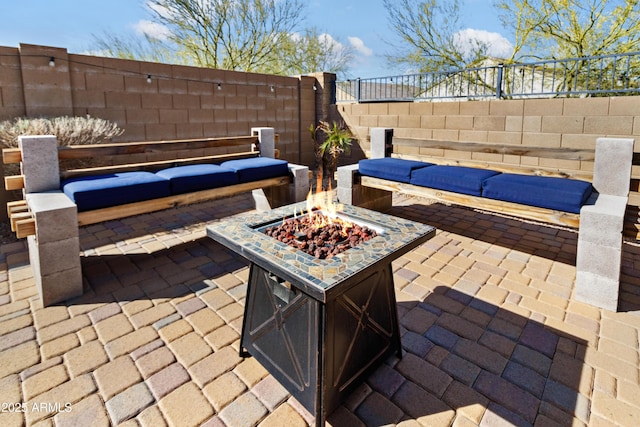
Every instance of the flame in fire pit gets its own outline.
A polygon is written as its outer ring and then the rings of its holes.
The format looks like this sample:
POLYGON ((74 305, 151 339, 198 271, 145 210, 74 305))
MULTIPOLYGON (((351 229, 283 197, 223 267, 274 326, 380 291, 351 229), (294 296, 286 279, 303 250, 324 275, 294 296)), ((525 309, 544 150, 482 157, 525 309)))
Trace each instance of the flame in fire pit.
POLYGON ((334 203, 333 198, 333 193, 331 187, 331 181, 329 181, 327 192, 322 190, 322 172, 318 173, 315 193, 311 189, 307 197, 307 211, 310 221, 311 226, 317 229, 324 227, 331 224, 340 226, 342 234, 346 236, 349 229, 353 227, 353 223, 336 215, 343 210, 343 204, 334 203), (322 211, 323 214, 318 214, 317 210, 322 211))

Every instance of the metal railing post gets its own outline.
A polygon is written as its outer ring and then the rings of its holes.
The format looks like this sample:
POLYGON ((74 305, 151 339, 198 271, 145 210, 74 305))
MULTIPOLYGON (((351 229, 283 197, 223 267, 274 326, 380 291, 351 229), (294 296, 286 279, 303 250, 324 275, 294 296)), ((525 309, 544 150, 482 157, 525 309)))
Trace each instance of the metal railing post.
POLYGON ((356 86, 355 90, 356 102, 358 102, 359 103, 361 99, 361 80, 362 79, 358 78, 356 80, 356 86))
POLYGON ((496 98, 501 100, 502 96, 502 88, 503 74, 504 64, 499 62, 498 67, 497 77, 496 88, 496 98))

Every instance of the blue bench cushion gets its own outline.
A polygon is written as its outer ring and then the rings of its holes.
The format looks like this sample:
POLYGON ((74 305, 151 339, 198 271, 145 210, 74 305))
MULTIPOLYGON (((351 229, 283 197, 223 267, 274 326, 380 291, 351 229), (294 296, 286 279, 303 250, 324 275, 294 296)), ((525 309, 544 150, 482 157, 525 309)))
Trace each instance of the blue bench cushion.
POLYGON ((488 198, 568 212, 579 213, 581 207, 589 197, 593 190, 591 183, 583 181, 563 178, 509 174, 502 174, 487 179, 483 184, 483 196, 488 198))
POLYGON ((85 211, 163 197, 171 195, 169 181, 150 172, 125 172, 119 173, 73 178, 63 181, 61 185, 64 193, 77 205, 78 211, 85 211))
POLYGON ((491 170, 458 166, 438 165, 420 169, 413 171, 410 183, 415 185, 459 193, 477 196, 481 196, 482 192, 482 185, 483 181, 491 177, 499 174, 499 172, 491 170))
POLYGON ((217 165, 211 164, 199 164, 197 165, 188 165, 169 168, 156 172, 156 175, 169 180, 172 194, 178 194, 209 189, 231 185, 238 183, 238 177, 234 170, 217 165))
POLYGON ((222 167, 232 170, 236 172, 241 183, 254 181, 288 175, 288 161, 264 157, 256 157, 252 158, 226 161, 221 164, 222 167))
POLYGON ((361 175, 402 182, 409 184, 413 170, 434 166, 432 163, 395 158, 385 157, 386 158, 367 159, 359 161, 359 171, 361 175))

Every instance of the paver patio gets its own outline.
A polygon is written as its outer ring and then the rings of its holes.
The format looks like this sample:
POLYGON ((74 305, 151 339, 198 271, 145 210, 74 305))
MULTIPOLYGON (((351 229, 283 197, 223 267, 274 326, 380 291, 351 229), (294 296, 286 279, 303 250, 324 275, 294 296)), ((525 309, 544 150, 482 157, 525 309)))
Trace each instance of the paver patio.
MULTIPOLYGON (((251 198, 247 195, 90 226, 80 229, 86 294, 65 304, 42 309, 35 300, 36 290, 24 241, 5 245, 0 250, 0 425, 78 426, 99 425, 148 426, 305 426, 314 420, 254 359, 237 356, 248 272, 247 262, 205 236, 205 224, 252 208, 251 198)), ((640 243, 625 242, 621 311, 610 313, 572 300, 577 232, 412 198, 396 197, 392 213, 438 227, 437 236, 393 263, 404 354, 402 359, 393 358, 374 372, 327 420, 332 426, 492 426, 515 425, 558 426, 636 426, 640 419, 640 243)))

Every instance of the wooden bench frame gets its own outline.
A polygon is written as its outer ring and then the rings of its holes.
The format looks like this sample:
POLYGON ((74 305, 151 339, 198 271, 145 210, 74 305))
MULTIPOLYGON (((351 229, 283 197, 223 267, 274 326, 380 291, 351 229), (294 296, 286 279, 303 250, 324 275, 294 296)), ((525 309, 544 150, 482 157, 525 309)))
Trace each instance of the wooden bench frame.
POLYGON ((381 158, 390 156, 439 164, 491 169, 502 172, 574 178, 592 182, 595 191, 578 214, 517 204, 360 175, 357 164, 338 167, 338 201, 379 210, 391 209, 393 191, 522 218, 575 228, 579 229, 576 266, 576 299, 614 312, 618 305, 623 230, 626 206, 628 202, 634 153, 634 140, 627 138, 597 138, 595 150, 531 147, 478 143, 452 142, 398 138, 393 138, 393 129, 371 128, 371 158, 381 158), (569 171, 552 168, 519 166, 503 163, 473 160, 473 153, 495 154, 593 162, 593 172, 574 170, 569 171), (458 151, 472 153, 469 160, 462 155, 445 157, 419 154, 421 150, 427 152, 433 151, 452 154, 458 151), (393 154, 393 147, 413 147, 402 154, 393 154))
MULTIPOLYGON (((256 157, 260 155, 260 143, 258 135, 187 140, 126 143, 117 143, 58 147, 58 161, 112 157, 117 161, 123 157, 135 156, 139 157, 144 156, 151 160, 132 163, 119 163, 106 166, 71 169, 60 171, 60 179, 120 172, 141 171, 155 171, 165 168, 186 165, 210 163, 220 163, 224 161, 256 157), (188 153, 220 148, 231 149, 246 148, 246 150, 225 154, 179 157, 180 153, 188 153), (163 160, 152 159, 172 154, 175 158, 163 160)), ((182 194, 128 204, 87 211, 78 213, 78 225, 82 226, 216 199, 265 188, 287 186, 293 182, 293 176, 268 179, 182 194)), ((24 199, 7 203, 7 210, 12 230, 18 238, 24 238, 35 233, 35 220, 24 199)), ((5 176, 5 189, 10 190, 25 190, 25 175, 5 176)), ((22 163, 22 154, 20 148, 6 148, 2 150, 4 164, 22 163)), ((277 157, 279 151, 275 150, 271 153, 277 157)))
POLYGON ((22 190, 24 199, 7 203, 7 207, 12 229, 18 237, 27 237, 30 257, 43 307, 81 295, 83 289, 81 272, 78 227, 220 198, 251 191, 258 210, 268 210, 274 207, 304 200, 309 193, 309 167, 289 163, 289 175, 187 193, 88 211, 78 212, 75 203, 62 192, 60 182, 65 178, 133 171, 154 171, 177 166, 208 163, 220 163, 224 161, 262 156, 277 157, 278 152, 275 148, 276 137, 273 128, 252 128, 250 136, 190 140, 108 144, 59 147, 54 136, 40 136, 20 137, 19 149, 3 149, 3 163, 20 163, 22 175, 5 177, 6 190, 22 190), (86 158, 109 159, 113 164, 106 166, 77 168, 61 171, 60 162, 86 158))

